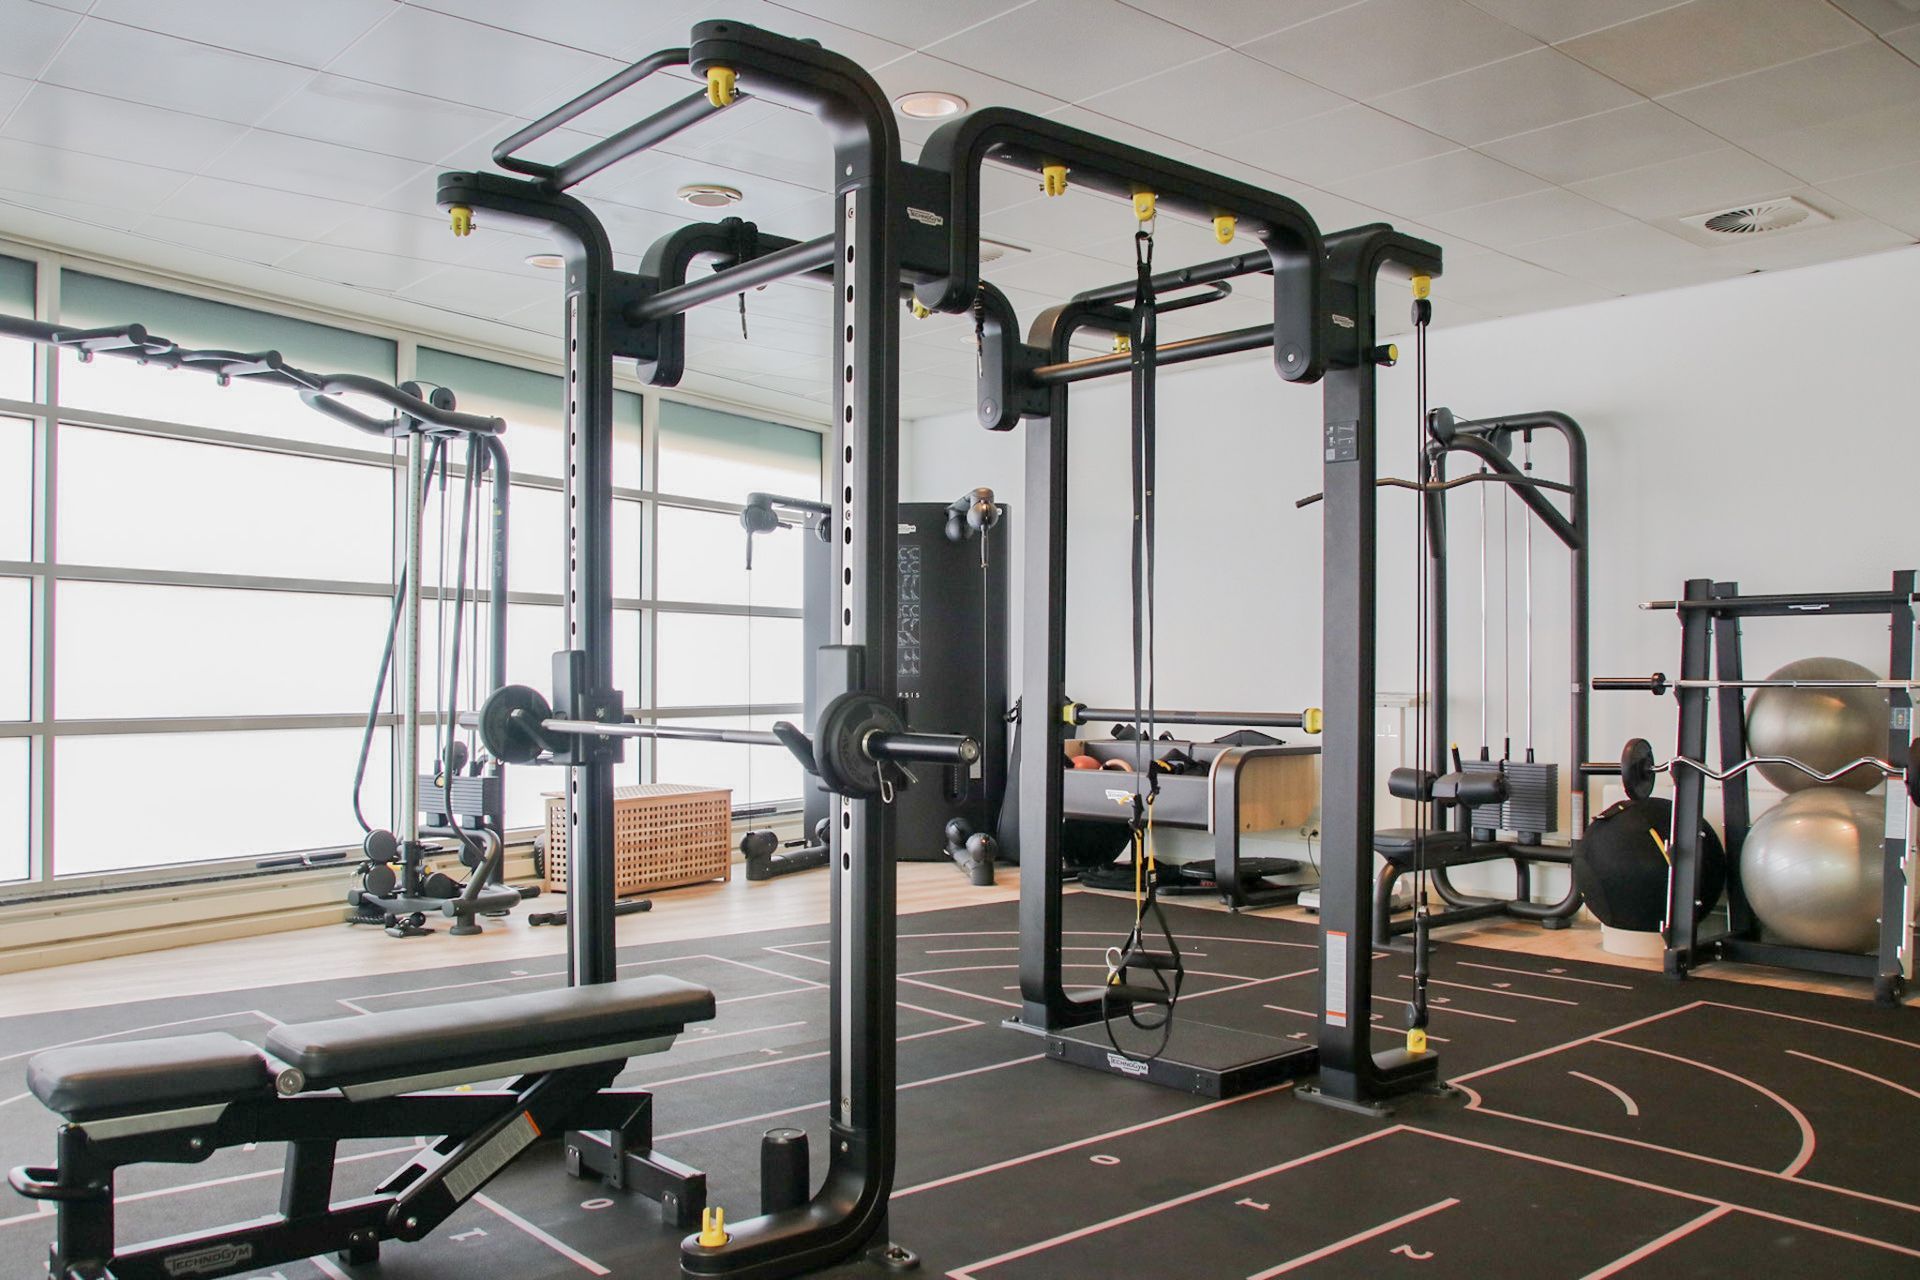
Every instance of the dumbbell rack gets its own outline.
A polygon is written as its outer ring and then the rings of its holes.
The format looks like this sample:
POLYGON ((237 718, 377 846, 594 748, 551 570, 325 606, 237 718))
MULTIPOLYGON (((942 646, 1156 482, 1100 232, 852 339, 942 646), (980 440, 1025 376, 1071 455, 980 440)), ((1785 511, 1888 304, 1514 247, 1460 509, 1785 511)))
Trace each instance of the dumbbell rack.
POLYGON ((1665 943, 1665 970, 1669 977, 1682 978, 1703 963, 1726 960, 1873 979, 1875 1002, 1896 1004, 1913 978, 1915 958, 1915 868, 1911 835, 1913 804, 1909 789, 1890 783, 1886 788, 1886 817, 1879 943, 1875 953, 1853 954, 1767 941, 1743 891, 1739 872, 1741 851, 1752 823, 1746 770, 1735 768, 1750 757, 1745 729, 1747 681, 1742 666, 1741 623, 1744 619, 1884 615, 1890 622, 1888 760, 1906 760, 1914 729, 1912 688, 1915 648, 1915 570, 1895 572, 1890 591, 1741 596, 1737 584, 1689 579, 1682 599, 1662 604, 1680 614, 1682 637, 1676 756, 1705 760, 1710 719, 1717 710, 1720 769, 1736 771, 1722 783, 1723 837, 1729 862, 1727 919, 1723 931, 1704 931, 1691 906, 1697 895, 1701 829, 1707 778, 1698 768, 1673 770, 1673 829, 1669 843, 1672 865, 1665 943))

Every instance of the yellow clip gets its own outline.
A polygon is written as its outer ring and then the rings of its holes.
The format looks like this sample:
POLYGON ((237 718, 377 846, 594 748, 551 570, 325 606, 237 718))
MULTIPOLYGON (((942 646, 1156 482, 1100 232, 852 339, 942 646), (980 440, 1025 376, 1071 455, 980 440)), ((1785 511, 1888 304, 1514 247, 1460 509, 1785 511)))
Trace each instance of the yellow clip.
POLYGON ((932 314, 931 310, 914 297, 909 304, 910 313, 917 319, 924 320, 932 314))
POLYGON ((1155 218, 1156 204, 1156 198, 1154 192, 1142 190, 1134 192, 1133 199, 1133 205, 1137 220, 1143 222, 1151 221, 1155 218))
POLYGON ((1411 282, 1414 299, 1426 299, 1430 297, 1431 285, 1431 277, 1423 274, 1413 276, 1411 282))
POLYGON ((1067 189, 1067 168, 1064 164, 1052 163, 1042 167, 1043 190, 1048 197, 1056 197, 1064 194, 1067 189))
POLYGON ((1665 861, 1671 865, 1672 860, 1668 848, 1667 842, 1658 829, 1650 829, 1650 833, 1657 848, 1665 861))
POLYGON ((457 237, 463 237, 471 234, 473 226, 472 211, 468 206, 451 206, 450 212, 452 233, 457 237))
POLYGON ((1233 240, 1236 232, 1236 217, 1232 215, 1216 215, 1213 220, 1214 234, 1217 242, 1222 245, 1227 245, 1233 240))
POLYGON ((706 74, 708 102, 715 108, 723 108, 732 104, 736 96, 736 74, 733 69, 714 65, 708 69, 706 74))
POLYGON ((1322 709, 1315 707, 1308 707, 1302 714, 1302 730, 1310 734, 1320 734, 1323 729, 1323 714, 1322 709))
POLYGON ((1131 349, 1130 336, 1126 334, 1115 334, 1113 338, 1112 349, 1115 354, 1129 353, 1131 349))
POLYGON ((697 1241, 700 1246, 711 1248, 725 1246, 731 1238, 724 1228, 724 1211, 720 1206, 702 1209, 702 1228, 697 1241))
POLYGON ((1394 363, 1398 361, 1399 355, 1397 344, 1388 344, 1386 348, 1387 359, 1389 363, 1394 363))
POLYGON ((1407 1034, 1407 1050, 1409 1054, 1415 1056, 1424 1055, 1428 1050, 1428 1034, 1423 1028, 1415 1028, 1409 1030, 1407 1034))

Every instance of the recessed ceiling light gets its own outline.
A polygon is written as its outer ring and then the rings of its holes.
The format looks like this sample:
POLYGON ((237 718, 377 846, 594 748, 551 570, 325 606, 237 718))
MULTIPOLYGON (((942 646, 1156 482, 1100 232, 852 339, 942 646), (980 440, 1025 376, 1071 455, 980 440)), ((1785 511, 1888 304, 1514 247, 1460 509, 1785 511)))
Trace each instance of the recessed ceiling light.
POLYGON ((944 91, 927 90, 909 92, 895 99, 895 106, 903 114, 910 117, 924 119, 936 119, 954 115, 967 109, 967 100, 956 94, 944 91))
POLYGON ((736 188, 724 185, 705 183, 694 183, 682 186, 676 190, 676 197, 685 203, 694 207, 707 209, 726 207, 740 202, 743 198, 742 192, 736 188))
POLYGON ((535 253, 526 256, 525 261, 527 265, 543 269, 556 270, 561 268, 564 264, 564 259, 562 255, 555 253, 535 253))

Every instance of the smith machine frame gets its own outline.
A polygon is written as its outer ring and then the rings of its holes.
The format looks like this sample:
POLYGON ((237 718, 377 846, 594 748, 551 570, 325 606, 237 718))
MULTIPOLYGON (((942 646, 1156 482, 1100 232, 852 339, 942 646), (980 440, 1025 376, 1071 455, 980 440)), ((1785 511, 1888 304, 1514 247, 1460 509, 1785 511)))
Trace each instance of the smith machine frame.
MULTIPOLYGON (((1002 430, 1029 414, 1050 419, 1031 434, 1029 572, 1050 581, 1064 551, 1065 387, 1124 367, 1124 361, 1065 362, 1072 330, 1112 319, 1112 296, 1079 300, 1042 318, 1039 348, 1014 344, 1012 310, 978 279, 980 165, 989 158, 1053 178, 1061 164, 1088 186, 1125 197, 1151 190, 1167 209, 1246 227, 1267 241, 1266 250, 1217 275, 1274 272, 1275 324, 1162 347, 1162 363, 1271 346, 1282 377, 1305 383, 1327 376, 1327 695, 1324 931, 1329 951, 1328 1013, 1319 1036, 1324 1088, 1331 1096, 1376 1099, 1434 1075, 1435 1059, 1403 1063, 1371 1055, 1364 1009, 1368 981, 1367 890, 1371 877, 1373 558, 1373 279, 1388 262, 1436 274, 1438 250, 1375 226, 1323 241, 1304 209, 1276 195, 1018 111, 982 110, 939 129, 917 165, 904 164, 889 101, 864 70, 842 55, 742 24, 709 20, 694 27, 689 45, 648 56, 501 143, 493 160, 518 175, 444 173, 436 196, 462 234, 479 214, 552 237, 564 253, 564 342, 569 456, 566 649, 555 655, 553 701, 513 688, 482 712, 483 733, 504 759, 538 757, 567 767, 570 873, 569 982, 584 985, 614 978, 613 771, 624 739, 666 735, 627 721, 612 677, 611 362, 627 357, 653 385, 674 385, 683 369, 685 312, 791 275, 832 280, 836 345, 832 509, 835 635, 819 657, 823 710, 809 739, 790 725, 742 738, 788 746, 836 793, 832 807, 831 1130, 827 1176, 819 1189, 765 1186, 762 1215, 684 1242, 681 1266, 690 1275, 778 1277, 814 1271, 868 1250, 899 1266, 913 1259, 885 1242, 886 1208, 895 1170, 895 869, 889 796, 905 759, 963 765, 978 755, 972 740, 901 732, 893 715, 899 320, 905 293, 927 309, 963 313, 982 300, 982 419, 1002 430), (834 143, 835 230, 818 240, 788 242, 736 221, 687 228, 654 246, 637 274, 617 270, 603 224, 568 188, 671 137, 749 94, 815 115, 834 143), (705 78, 707 87, 556 164, 531 163, 515 153, 647 77, 682 66, 705 78), (686 278, 698 258, 718 259, 712 275, 686 278)), ((1058 886, 1058 722, 1037 708, 1061 705, 1057 607, 1028 642, 1021 844, 1027 877, 1058 886)), ((1027 997, 1053 1018, 1076 1006, 1041 989, 1027 997)))

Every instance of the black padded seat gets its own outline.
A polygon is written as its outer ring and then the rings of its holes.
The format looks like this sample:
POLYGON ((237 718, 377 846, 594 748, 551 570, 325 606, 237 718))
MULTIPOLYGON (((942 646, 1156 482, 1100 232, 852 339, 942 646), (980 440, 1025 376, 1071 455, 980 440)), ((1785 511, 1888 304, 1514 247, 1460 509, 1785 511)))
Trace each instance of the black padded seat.
POLYGON ((706 988, 667 976, 647 976, 605 984, 395 1010, 273 1028, 266 1041, 268 1053, 301 1071, 310 1090, 447 1072, 620 1045, 679 1033, 687 1022, 711 1019, 715 1012, 714 994, 706 988))
POLYGON ((249 1095, 273 1093, 275 1071, 253 1045, 226 1033, 204 1033, 186 1036, 50 1049, 34 1056, 27 1065, 28 1090, 48 1108, 74 1122, 232 1102, 249 1095))
POLYGON ((1456 831, 1429 831, 1420 836, 1409 828, 1392 828, 1376 831, 1375 851, 1396 867, 1407 870, 1412 868, 1417 850, 1427 868, 1464 865, 1511 856, 1513 846, 1491 842, 1474 842, 1468 833, 1456 831))

